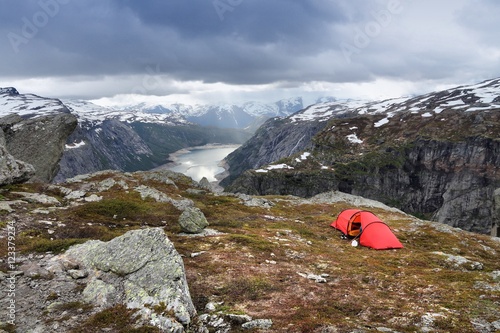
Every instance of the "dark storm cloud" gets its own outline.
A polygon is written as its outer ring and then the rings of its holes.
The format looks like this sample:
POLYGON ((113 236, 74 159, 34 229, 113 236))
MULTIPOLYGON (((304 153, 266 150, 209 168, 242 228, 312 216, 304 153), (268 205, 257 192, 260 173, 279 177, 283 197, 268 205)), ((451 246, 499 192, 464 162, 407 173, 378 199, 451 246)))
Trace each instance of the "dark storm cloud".
MULTIPOLYGON (((279 83, 285 86, 314 81, 337 82, 364 82, 382 78, 401 80, 437 80, 467 72, 472 79, 494 72, 498 67, 499 41, 496 26, 500 5, 495 1, 446 0, 438 2, 426 0, 183 0, 3 0, 0 15, 0 77, 17 79, 44 78, 97 81, 116 76, 136 76, 140 78, 151 74, 151 69, 165 80, 215 82, 231 84, 256 84, 279 83)), ((115 90, 110 90, 107 94, 123 89, 128 93, 137 83, 117 82, 115 90)), ((157 89, 150 89, 149 93, 162 93, 157 89)))
POLYGON ((321 33, 333 22, 344 20, 340 8, 331 1, 240 1, 240 5, 218 8, 216 1, 197 0, 147 1, 75 1, 42 0, 12 3, 10 15, 3 14, 1 33, 5 36, 1 51, 2 57, 11 65, 1 68, 3 75, 31 76, 58 75, 107 75, 144 72, 146 66, 158 66, 167 74, 171 74, 181 79, 235 82, 266 82, 293 64, 294 56, 318 52, 329 47, 332 38, 321 33), (44 22, 42 13, 45 8, 52 8, 55 14, 44 22))

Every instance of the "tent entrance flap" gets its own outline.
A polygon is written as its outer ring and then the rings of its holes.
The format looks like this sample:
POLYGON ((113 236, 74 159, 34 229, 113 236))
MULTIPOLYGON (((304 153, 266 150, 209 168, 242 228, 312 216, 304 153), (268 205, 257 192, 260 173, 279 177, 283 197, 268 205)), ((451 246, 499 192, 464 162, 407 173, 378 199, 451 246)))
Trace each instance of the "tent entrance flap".
POLYGON ((359 235, 361 231, 361 222, 359 221, 349 221, 347 232, 348 236, 355 237, 359 235))

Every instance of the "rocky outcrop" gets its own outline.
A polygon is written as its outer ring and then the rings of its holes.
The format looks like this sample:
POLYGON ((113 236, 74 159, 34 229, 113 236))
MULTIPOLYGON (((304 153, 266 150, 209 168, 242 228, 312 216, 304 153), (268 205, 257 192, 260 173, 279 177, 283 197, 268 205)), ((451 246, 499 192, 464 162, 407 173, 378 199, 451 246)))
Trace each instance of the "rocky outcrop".
POLYGON ((108 242, 92 241, 68 249, 65 254, 53 260, 56 261, 67 260, 82 263, 78 266, 80 271, 85 270, 88 283, 83 292, 84 299, 101 308, 110 307, 122 302, 129 308, 138 309, 145 322, 164 330, 179 332, 183 331, 183 327, 189 325, 196 314, 189 292, 182 260, 161 227, 140 230, 131 231, 108 242), (153 309, 158 306, 165 308, 164 312, 156 313, 153 309), (171 312, 173 316, 166 315, 171 312))
POLYGON ((50 182, 55 176, 59 169, 59 162, 62 156, 67 137, 72 133, 76 126, 77 120, 73 115, 63 112, 53 114, 29 118, 24 118, 16 114, 9 115, 0 119, 0 128, 4 131, 7 151, 15 158, 30 164, 35 168, 35 173, 30 179, 31 181, 42 182, 50 182))
POLYGON ((18 183, 27 181, 35 174, 35 170, 32 165, 15 159, 12 155, 9 154, 5 146, 6 142, 2 130, 0 130, 0 186, 3 185, 18 183))

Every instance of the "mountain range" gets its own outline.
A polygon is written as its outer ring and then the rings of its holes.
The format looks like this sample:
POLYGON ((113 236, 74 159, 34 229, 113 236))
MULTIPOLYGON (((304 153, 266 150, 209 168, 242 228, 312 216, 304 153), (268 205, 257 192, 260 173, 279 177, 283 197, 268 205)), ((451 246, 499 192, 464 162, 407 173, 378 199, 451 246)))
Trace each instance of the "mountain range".
POLYGON ((498 234, 500 213, 500 79, 496 78, 479 83, 418 96, 371 102, 350 100, 342 100, 313 105, 286 118, 269 120, 244 144, 226 158, 229 176, 222 181, 227 190, 251 194, 290 194, 308 197, 330 190, 337 190, 379 200, 413 214, 419 214, 450 225, 477 232, 498 234))
MULTIPOLYGON (((56 167, 52 166, 41 176, 39 171, 36 176, 38 180, 53 181, 61 181, 79 174, 108 169, 116 169, 125 171, 148 170, 168 162, 168 154, 186 147, 199 146, 211 143, 228 144, 242 144, 261 123, 271 117, 280 117, 290 115, 303 107, 301 98, 293 98, 271 103, 246 102, 240 105, 198 105, 194 106, 181 104, 163 105, 152 105, 144 103, 122 107, 106 107, 82 100, 62 100, 30 94, 21 94, 13 87, 0 89, 0 118, 11 117, 17 115, 15 122, 7 121, 2 126, 4 131, 12 134, 22 127, 25 121, 64 114, 68 117, 76 118, 76 128, 70 127, 61 132, 70 134, 63 145, 56 144, 57 150, 53 154, 37 157, 37 144, 24 142, 22 148, 17 142, 21 139, 9 140, 10 150, 19 151, 18 158, 34 165, 37 170, 47 169, 42 160, 61 160, 56 167), (31 145, 35 149, 23 149, 31 145)), ((26 137, 26 133, 18 131, 17 138, 26 137)), ((47 131, 42 138, 46 138, 51 134, 47 131)))
POLYGON ((145 113, 151 115, 167 115, 203 126, 211 126, 223 128, 251 128, 255 129, 264 121, 269 118, 276 117, 284 117, 292 114, 304 108, 302 97, 296 97, 294 98, 284 99, 273 103, 251 102, 247 102, 239 104, 213 104, 199 105, 178 104, 160 105, 143 103, 127 106, 120 111, 145 113))
POLYGON ((317 103, 292 113, 303 105, 302 98, 295 98, 270 104, 246 103, 241 105, 189 106, 179 104, 162 106, 141 104, 120 109, 103 107, 86 101, 66 101, 29 94, 21 94, 14 88, 1 88, 0 93, 0 125, 5 135, 7 150, 17 159, 33 165, 37 171, 33 179, 59 182, 76 175, 107 169, 127 171, 149 170, 167 162, 169 154, 179 149, 211 143, 235 143, 243 145, 225 159, 229 175, 220 183, 229 191, 256 194, 290 194, 307 197, 326 191, 337 190, 376 199, 397 207, 409 213, 416 214, 468 230, 483 233, 497 233, 500 216, 500 119, 500 79, 496 78, 472 85, 461 86, 424 95, 376 101, 322 99, 317 103), (42 147, 50 140, 57 149, 49 150, 42 147), (251 125, 262 121, 263 125, 254 131, 251 125), (206 127, 216 124, 221 127, 206 127))

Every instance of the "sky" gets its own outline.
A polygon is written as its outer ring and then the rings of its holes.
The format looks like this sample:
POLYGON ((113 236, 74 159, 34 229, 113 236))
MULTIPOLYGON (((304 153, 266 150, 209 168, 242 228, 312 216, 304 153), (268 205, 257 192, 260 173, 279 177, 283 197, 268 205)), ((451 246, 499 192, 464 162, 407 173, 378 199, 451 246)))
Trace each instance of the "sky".
POLYGON ((325 96, 374 100, 419 94, 500 77, 500 35, 498 28, 500 13, 500 1, 494 0, 141 0, 0 0, 0 87, 14 86, 22 93, 34 93, 45 97, 92 100, 103 105, 123 105, 141 102, 202 104, 211 103, 239 103, 245 101, 273 102, 281 99, 302 96, 305 103, 313 103, 316 98, 325 96))

